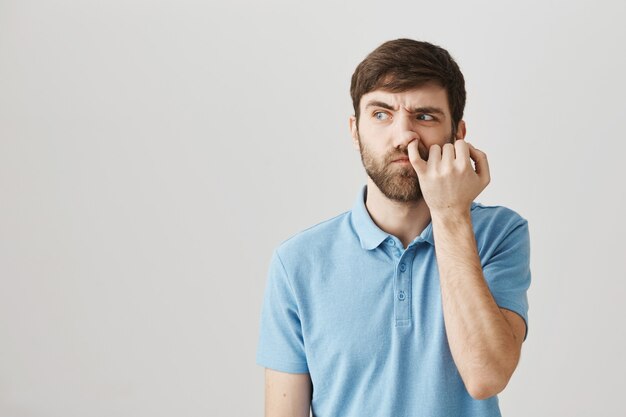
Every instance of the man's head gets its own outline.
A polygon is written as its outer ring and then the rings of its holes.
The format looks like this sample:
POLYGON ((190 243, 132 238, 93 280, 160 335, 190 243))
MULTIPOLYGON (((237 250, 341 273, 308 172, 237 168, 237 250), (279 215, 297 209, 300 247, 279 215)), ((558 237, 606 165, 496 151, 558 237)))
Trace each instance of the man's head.
POLYGON ((362 96, 367 93, 378 89, 393 92, 402 92, 431 83, 438 85, 446 90, 450 113, 452 117, 452 129, 455 134, 458 124, 462 120, 466 99, 464 78, 457 64, 446 50, 431 43, 409 39, 396 39, 382 44, 368 55, 357 67, 352 76, 350 90, 358 129, 358 122, 360 115, 360 104, 362 96))
POLYGON ((399 39, 385 43, 372 52, 357 67, 352 77, 351 92, 355 113, 350 119, 350 128, 356 148, 360 150, 362 162, 369 177, 385 196, 392 200, 407 202, 419 200, 422 196, 416 172, 409 162, 394 162, 399 159, 408 159, 407 144, 416 139, 420 141, 419 151, 423 159, 427 159, 429 147, 434 144, 443 144, 465 136, 465 125, 462 119, 465 102, 464 80, 458 66, 445 50, 429 43, 405 39, 399 39))

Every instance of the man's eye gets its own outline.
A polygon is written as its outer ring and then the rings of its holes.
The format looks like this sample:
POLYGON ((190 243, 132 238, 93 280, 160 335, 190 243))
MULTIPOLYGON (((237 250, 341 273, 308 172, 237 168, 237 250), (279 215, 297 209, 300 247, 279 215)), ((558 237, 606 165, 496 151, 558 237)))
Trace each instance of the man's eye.
POLYGON ((387 113, 378 111, 374 113, 374 117, 378 120, 387 120, 389 115, 387 113))
POLYGON ((420 114, 416 117, 420 120, 426 121, 430 121, 434 120, 434 117, 430 115, 426 114, 420 114))

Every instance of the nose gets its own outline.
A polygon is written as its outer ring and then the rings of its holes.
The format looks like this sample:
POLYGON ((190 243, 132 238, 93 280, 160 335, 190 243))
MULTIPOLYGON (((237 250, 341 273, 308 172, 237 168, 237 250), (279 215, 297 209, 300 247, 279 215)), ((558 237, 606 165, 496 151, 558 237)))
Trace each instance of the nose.
POLYGON ((419 137, 412 115, 406 112, 402 112, 395 117, 395 128, 393 134, 393 146, 398 149, 406 149, 409 143, 419 137))

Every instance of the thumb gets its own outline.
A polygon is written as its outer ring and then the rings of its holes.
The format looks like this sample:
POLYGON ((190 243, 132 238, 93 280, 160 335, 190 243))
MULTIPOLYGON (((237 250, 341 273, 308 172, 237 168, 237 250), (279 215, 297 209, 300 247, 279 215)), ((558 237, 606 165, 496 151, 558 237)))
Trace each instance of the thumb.
POLYGON ((487 156, 486 154, 473 146, 474 145, 469 144, 470 156, 475 162, 475 171, 478 176, 485 185, 489 184, 490 180, 490 171, 487 156))

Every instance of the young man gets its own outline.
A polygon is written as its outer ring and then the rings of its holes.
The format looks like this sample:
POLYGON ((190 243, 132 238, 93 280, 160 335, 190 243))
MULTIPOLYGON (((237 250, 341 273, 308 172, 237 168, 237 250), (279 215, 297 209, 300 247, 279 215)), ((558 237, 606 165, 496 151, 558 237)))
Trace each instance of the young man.
POLYGON ((275 249, 270 267, 261 319, 257 363, 266 367, 266 417, 309 416, 310 409, 315 417, 418 416, 500 416, 497 396, 505 387, 517 365, 527 330, 527 292, 530 282, 528 221, 503 206, 485 206, 474 201, 491 180, 486 155, 464 140, 466 129, 462 118, 465 102, 464 77, 446 50, 426 42, 400 39, 382 44, 360 63, 352 76, 351 92, 355 114, 349 120, 354 147, 359 150, 368 177, 351 210, 295 235, 275 249))

